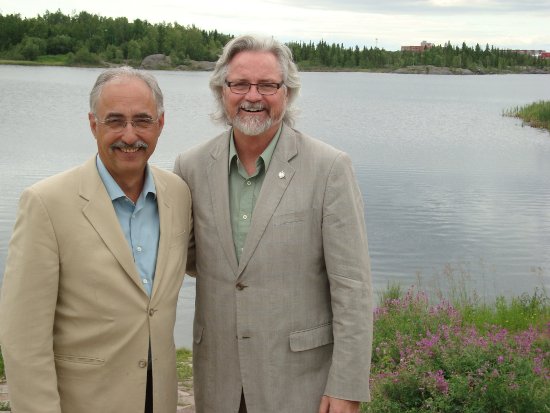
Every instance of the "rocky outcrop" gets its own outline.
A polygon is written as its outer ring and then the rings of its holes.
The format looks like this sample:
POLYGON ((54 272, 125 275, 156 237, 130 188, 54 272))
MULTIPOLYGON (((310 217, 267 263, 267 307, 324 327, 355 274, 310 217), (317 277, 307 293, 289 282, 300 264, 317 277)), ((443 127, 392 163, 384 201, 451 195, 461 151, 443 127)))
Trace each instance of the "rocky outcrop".
POLYGON ((402 68, 397 69, 392 73, 405 74, 422 74, 445 75, 471 75, 475 73, 468 69, 457 68, 441 67, 434 66, 430 65, 418 65, 416 66, 409 66, 402 68))
POLYGON ((142 61, 141 68, 151 70, 168 69, 172 69, 172 63, 170 57, 163 54, 154 54, 145 57, 142 61))

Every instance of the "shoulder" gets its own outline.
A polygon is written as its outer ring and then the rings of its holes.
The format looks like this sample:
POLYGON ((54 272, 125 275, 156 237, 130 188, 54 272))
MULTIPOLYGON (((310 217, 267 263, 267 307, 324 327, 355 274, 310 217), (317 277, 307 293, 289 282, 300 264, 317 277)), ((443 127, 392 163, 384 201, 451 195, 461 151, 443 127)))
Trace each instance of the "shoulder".
POLYGON ((319 139, 310 136, 297 130, 288 128, 286 133, 293 135, 296 142, 296 149, 298 157, 302 159, 305 162, 310 163, 320 170, 325 170, 329 171, 338 165, 351 167, 351 159, 347 153, 319 139))
POLYGON ((160 168, 152 165, 150 165, 151 171, 155 179, 156 183, 165 186, 168 190, 173 191, 178 191, 189 192, 189 189, 187 183, 174 173, 160 168))
POLYGON ((78 187, 82 173, 83 166, 81 165, 40 180, 24 190, 24 194, 32 193, 45 198, 65 198, 70 195, 78 193, 78 187))
POLYGON ((202 161, 206 157, 213 156, 217 155, 219 151, 223 150, 224 147, 228 145, 230 133, 229 131, 225 131, 210 140, 194 146, 179 154, 178 154, 176 162, 180 161, 191 162, 198 162, 202 161))
POLYGON ((320 158, 332 159, 343 156, 347 156, 346 153, 319 139, 297 130, 288 128, 287 133, 294 134, 297 145, 297 149, 300 155, 309 155, 313 157, 320 158))
POLYGON ((206 169, 205 166, 216 160, 221 159, 228 154, 230 131, 225 131, 214 138, 193 147, 179 154, 175 160, 174 169, 175 173, 189 182, 196 176, 202 176, 206 169))

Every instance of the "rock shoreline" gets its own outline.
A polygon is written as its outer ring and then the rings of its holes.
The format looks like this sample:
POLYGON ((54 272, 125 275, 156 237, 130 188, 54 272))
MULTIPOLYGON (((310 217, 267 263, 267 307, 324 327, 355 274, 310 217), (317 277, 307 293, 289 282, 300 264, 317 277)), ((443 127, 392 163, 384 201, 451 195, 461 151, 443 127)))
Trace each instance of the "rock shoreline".
POLYGON ((499 74, 550 74, 550 69, 543 69, 532 67, 523 67, 520 71, 502 70, 496 71, 480 67, 474 70, 459 68, 440 67, 429 65, 417 65, 413 66, 409 66, 391 71, 389 73, 404 74, 420 74, 443 75, 476 75, 499 74))

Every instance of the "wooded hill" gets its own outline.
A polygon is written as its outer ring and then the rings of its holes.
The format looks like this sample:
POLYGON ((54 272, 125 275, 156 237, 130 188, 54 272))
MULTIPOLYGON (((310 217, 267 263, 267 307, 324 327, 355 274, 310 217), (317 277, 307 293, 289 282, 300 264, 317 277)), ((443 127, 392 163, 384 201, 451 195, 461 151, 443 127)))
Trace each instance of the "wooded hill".
MULTIPOLYGON (((7 61, 21 61, 78 65, 100 66, 109 63, 139 66, 144 57, 154 54, 163 54, 170 57, 172 66, 189 65, 191 61, 215 61, 225 43, 234 36, 227 34, 202 30, 194 26, 183 26, 175 22, 152 24, 144 20, 137 19, 131 22, 126 17, 110 18, 84 12, 67 15, 58 10, 31 18, 23 18, 18 14, 0 15, 0 59, 7 61)), ((301 70, 357 70, 390 71, 411 66, 446 67, 453 69, 469 70, 475 73, 508 72, 520 72, 528 68, 550 72, 550 59, 543 59, 493 47, 476 45, 472 48, 464 43, 459 47, 448 44, 435 46, 421 53, 394 51, 362 46, 346 47, 342 44, 329 44, 324 41, 317 42, 292 42, 288 43, 301 70)))

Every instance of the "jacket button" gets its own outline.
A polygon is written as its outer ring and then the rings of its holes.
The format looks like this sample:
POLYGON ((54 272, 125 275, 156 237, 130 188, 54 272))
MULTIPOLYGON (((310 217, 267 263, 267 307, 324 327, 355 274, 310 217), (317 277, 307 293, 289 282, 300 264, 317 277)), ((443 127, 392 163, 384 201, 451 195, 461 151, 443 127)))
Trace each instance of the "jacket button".
POLYGON ((243 284, 240 282, 236 284, 236 288, 240 291, 241 291, 248 287, 248 286, 243 284))
POLYGON ((143 359, 141 360, 140 360, 138 364, 140 368, 144 368, 147 367, 147 361, 143 359))
POLYGON ((152 308, 149 310, 149 315, 152 317, 157 310, 152 308))

